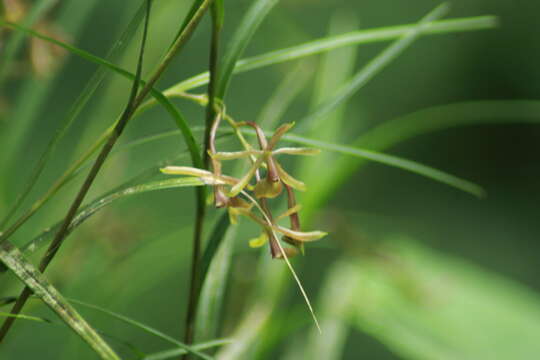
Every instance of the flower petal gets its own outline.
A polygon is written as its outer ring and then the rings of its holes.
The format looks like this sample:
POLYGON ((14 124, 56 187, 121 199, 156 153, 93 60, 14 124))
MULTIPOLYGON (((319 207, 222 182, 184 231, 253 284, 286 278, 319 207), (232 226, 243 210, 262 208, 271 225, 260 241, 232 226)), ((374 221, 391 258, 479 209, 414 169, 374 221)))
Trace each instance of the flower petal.
POLYGON ((221 175, 217 176, 209 171, 191 167, 175 166, 169 166, 160 169, 161 173, 172 175, 185 175, 197 177, 199 178, 208 185, 220 185, 225 184, 234 186, 240 181, 235 178, 228 176, 221 175))
POLYGON ((327 232, 318 231, 306 232, 296 231, 277 225, 274 228, 279 232, 294 240, 305 242, 315 241, 327 235, 327 232))
POLYGON ((294 122, 292 123, 287 123, 280 126, 274 133, 268 143, 267 150, 272 150, 277 144, 283 135, 288 131, 295 125, 294 122))
POLYGON ((249 182, 254 175, 257 170, 261 165, 263 161, 263 156, 259 156, 256 161, 250 168, 246 174, 233 186, 227 195, 231 197, 237 196, 249 183, 249 182))
POLYGON ((232 207, 228 207, 227 209, 229 217, 229 220, 232 225, 234 225, 238 224, 238 216, 240 213, 237 208, 232 207))
POLYGON ((283 154, 296 155, 315 155, 320 153, 320 150, 315 148, 308 148, 288 147, 284 147, 273 151, 272 154, 275 155, 283 154))
POLYGON ((301 204, 298 204, 293 207, 289 208, 288 210, 281 214, 276 218, 276 221, 288 217, 293 214, 297 213, 301 210, 302 206, 301 204))
POLYGON ((254 190, 255 197, 260 198, 274 198, 278 196, 282 191, 283 187, 281 181, 271 181, 266 178, 264 178, 257 183, 254 190))
POLYGON ((219 160, 232 160, 244 158, 248 157, 252 155, 258 155, 262 152, 260 151, 254 150, 250 150, 248 151, 228 152, 224 152, 210 153, 209 151, 209 155, 214 159, 219 160))
POLYGON ((277 161, 275 163, 277 171, 280 177, 283 182, 291 187, 301 191, 305 191, 306 189, 306 185, 301 181, 294 178, 285 171, 277 161))
POLYGON ((256 238, 249 240, 249 246, 252 248, 257 248, 262 246, 267 243, 269 239, 267 234, 265 233, 267 232, 262 232, 260 236, 256 238))

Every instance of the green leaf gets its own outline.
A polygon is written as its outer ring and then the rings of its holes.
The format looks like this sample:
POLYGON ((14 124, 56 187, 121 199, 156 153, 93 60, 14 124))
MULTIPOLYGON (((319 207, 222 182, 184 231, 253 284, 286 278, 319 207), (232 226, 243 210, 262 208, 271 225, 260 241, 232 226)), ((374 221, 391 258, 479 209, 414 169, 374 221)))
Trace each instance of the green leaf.
MULTIPOLYGON (((335 36, 323 38, 295 46, 274 51, 240 60, 235 64, 234 73, 238 73, 298 59, 328 51, 341 47, 393 40, 401 37, 418 25, 414 24, 404 25, 357 31, 335 36)), ((422 34, 430 35, 493 29, 497 24, 497 18, 493 16, 474 17, 462 18, 433 22, 429 24, 422 30, 422 34)), ((185 80, 171 87, 164 92, 167 96, 186 91, 207 84, 209 79, 209 73, 205 72, 185 80)))
POLYGON ((193 17, 194 17, 196 13, 202 4, 204 0, 197 0, 195 1, 194 1, 191 7, 186 16, 182 25, 179 29, 169 48, 169 50, 171 49, 174 44, 178 39, 184 31, 193 17))
POLYGON ((324 341, 321 341, 319 333, 313 330, 310 331, 307 344, 305 344, 305 349, 309 349, 310 354, 314 357, 318 357, 328 360, 337 359, 343 359, 343 350, 349 330, 347 320, 352 305, 356 306, 355 281, 347 276, 351 270, 351 265, 344 261, 333 263, 327 274, 322 289, 319 293, 318 309, 321 322, 321 326, 324 330, 324 341))
POLYGON ((13 314, 4 312, 0 312, 0 317, 13 317, 17 319, 28 320, 37 322, 50 323, 50 320, 49 320, 45 318, 33 316, 22 314, 13 314))
POLYGON ((398 168, 421 175, 434 180, 451 186, 479 197, 485 196, 485 191, 479 186, 473 183, 442 171, 414 161, 365 149, 351 146, 343 145, 315 140, 292 134, 288 134, 283 137, 284 140, 315 147, 320 149, 339 153, 376 162, 398 168))
MULTIPOLYGON (((55 44, 80 57, 96 64, 101 65, 130 80, 135 80, 135 75, 97 56, 68 44, 52 38, 16 24, 7 22, 0 20, 0 26, 9 27, 18 30, 45 41, 55 44)), ((202 159, 198 151, 198 147, 187 123, 173 104, 158 90, 154 88, 149 92, 169 113, 172 117, 184 136, 192 156, 194 165, 198 167, 202 166, 202 159)), ((140 84, 144 86, 145 82, 141 80, 140 84)))
MULTIPOLYGON (((488 100, 486 101, 472 101, 432 107, 409 114, 384 123, 368 131, 356 139, 351 147, 360 147, 374 151, 382 151, 414 137, 421 135, 456 127, 486 124, 499 124, 540 123, 540 102, 535 100, 488 100)), ((338 159, 331 180, 324 189, 319 189, 319 196, 310 203, 303 203, 308 208, 316 208, 328 200, 333 193, 361 166, 366 164, 365 159, 338 159)))
MULTIPOLYGON (((31 131, 34 124, 40 115, 44 104, 51 91, 56 75, 62 69, 58 69, 44 78, 29 77, 21 84, 13 109, 9 113, 10 117, 17 120, 0 132, 0 139, 3 150, 0 154, 0 163, 5 164, 5 168, 9 170, 15 169, 20 159, 19 155, 25 151, 20 148, 25 142, 24 138, 31 131)), ((56 22, 63 24, 63 30, 69 33, 73 39, 79 36, 98 1, 99 0, 88 0, 76 5, 76 12, 71 11, 73 4, 69 2, 62 2, 58 9, 58 13, 55 17, 56 22)), ((0 203, 10 199, 14 188, 19 184, 19 177, 9 177, 3 176, 0 180, 0 203)), ((40 0, 37 7, 47 4, 58 3, 45 0, 40 0)), ((22 36, 22 33, 15 33, 11 36, 22 36)))
POLYGON ((307 62, 300 62, 293 70, 288 72, 261 109, 256 122, 262 128, 275 128, 279 121, 283 116, 286 111, 298 96, 307 84, 314 68, 307 62))
MULTIPOLYGON (((22 204, 36 184, 45 167, 55 150, 58 143, 66 133, 99 86, 103 80, 106 74, 105 68, 98 68, 81 93, 53 137, 50 141, 34 168, 27 184, 9 211, 0 224, 0 228, 4 228, 7 223, 22 204)), ((134 34, 145 13, 145 3, 143 2, 127 28, 121 36, 115 43, 109 52, 107 58, 115 58, 125 47, 129 40, 134 34)), ((22 36, 23 32, 16 33, 22 36)))
MULTIPOLYGON (((187 353, 187 351, 183 349, 177 348, 173 349, 162 351, 148 355, 142 358, 142 360, 163 360, 173 358, 187 353)), ((221 340, 215 340, 202 343, 195 344, 191 346, 192 349, 197 350, 204 350, 225 345, 233 343, 233 340, 223 339, 221 340)))
POLYGON ((402 357, 412 359, 526 359, 535 358, 540 350, 540 343, 536 340, 540 330, 540 295, 522 285, 489 272, 463 260, 435 252, 407 239, 394 239, 380 247, 378 252, 381 256, 356 262, 348 277, 356 283, 354 311, 356 315, 353 322, 357 328, 372 335, 402 357))
POLYGON ((72 303, 92 309, 100 312, 117 319, 125 323, 129 324, 166 341, 179 347, 185 351, 198 357, 202 359, 209 360, 213 358, 200 352, 196 349, 183 343, 178 341, 171 336, 167 335, 160 331, 131 318, 101 307, 74 299, 67 299, 72 303))
POLYGON ((24 256, 18 249, 7 241, 0 244, 0 261, 9 269, 37 296, 49 307, 76 333, 86 342, 90 345, 99 356, 103 359, 119 360, 120 358, 86 321, 77 312, 35 267, 24 256))
POLYGON ((199 286, 202 286, 206 277, 208 270, 215 255, 221 243, 230 224, 228 214, 224 213, 220 217, 213 230, 210 236, 200 263, 201 268, 199 286))
MULTIPOLYGON (((283 136, 282 139, 289 142, 305 145, 323 150, 350 156, 360 159, 367 160, 402 169, 434 180, 453 187, 479 197, 484 197, 486 194, 482 187, 473 183, 442 171, 414 161, 355 146, 337 144, 314 139, 290 133, 283 136)), ((168 136, 173 136, 179 132, 174 131, 168 132, 156 135, 152 138, 142 140, 162 139, 168 136)), ((241 132, 246 135, 257 136, 253 130, 246 129, 241 132)), ((340 164, 350 164, 350 157, 339 161, 340 164)), ((273 135, 272 132, 264 131, 269 138, 273 135)), ((200 128, 192 128, 193 132, 203 130, 200 128)), ((345 170, 353 172, 348 168, 341 168, 338 170, 345 170)), ((222 131, 226 133, 231 133, 231 129, 222 131)), ((540 101, 536 104, 540 107, 540 101)))
MULTIPOLYGON (((116 201, 124 198, 130 196, 147 192, 183 187, 201 186, 205 185, 199 178, 182 177, 184 178, 176 178, 154 181, 137 185, 125 186, 121 186, 114 191, 98 198, 81 208, 73 219, 69 226, 66 234, 69 234, 90 217, 107 206, 116 201)), ((25 245, 23 249, 26 251, 34 252, 50 241, 55 234, 63 222, 58 223, 44 231, 25 245)))
POLYGON ((285 296, 285 292, 289 273, 287 268, 275 263, 267 254, 261 253, 258 265, 254 271, 260 277, 265 280, 256 282, 254 291, 249 301, 250 303, 244 315, 235 328, 231 336, 235 341, 231 344, 220 349, 216 357, 221 360, 251 359, 249 350, 253 343, 260 342, 265 339, 260 334, 265 334, 266 327, 272 322, 275 307, 279 304, 281 299, 285 296))
POLYGON ((224 97, 238 59, 243 53, 248 44, 261 23, 271 10, 278 2, 278 0, 255 0, 242 19, 229 43, 228 47, 224 54, 223 59, 220 65, 221 72, 218 81, 216 95, 219 98, 223 99, 224 97))
MULTIPOLYGON (((82 158, 77 161, 75 166, 72 166, 48 191, 43 197, 34 203, 32 207, 10 228, 3 233, 0 238, 7 238, 23 223, 27 220, 61 188, 78 168, 85 161, 98 149, 100 144, 107 139, 118 120, 95 142, 90 151, 84 154, 82 158)), ((189 126, 177 108, 158 90, 152 88, 150 91, 151 95, 160 103, 171 116, 182 134, 190 152, 193 164, 197 167, 202 168, 203 164, 202 158, 199 152, 199 148, 189 126)), ((133 81, 136 79, 135 75, 107 61, 75 47, 18 25, 13 23, 8 23, 0 20, 0 25, 13 28, 57 45, 87 60, 103 66, 133 81)), ((144 85, 144 80, 139 82, 144 85)))
MULTIPOLYGON (((290 342, 284 359, 297 359, 300 355, 305 358, 336 360, 345 358, 343 352, 350 330, 349 319, 352 313, 351 309, 355 307, 357 280, 350 275, 355 268, 348 262, 341 259, 332 263, 325 275, 317 304, 318 311, 324 338, 314 329, 310 330, 306 339, 300 337, 294 342, 290 342)), ((265 346, 273 346, 284 339, 285 334, 276 338, 273 343, 265 346)))
MULTIPOLYGON (((169 160, 161 161, 153 166, 144 170, 134 177, 118 186, 116 188, 100 197, 99 200, 105 200, 116 193, 121 193, 126 192, 125 196, 130 195, 130 188, 135 189, 140 188, 141 184, 148 184, 152 179, 161 174, 159 169, 165 166, 170 165, 187 157, 187 151, 181 151, 180 154, 169 160)), ((41 233, 35 238, 27 242, 23 247, 24 251, 35 252, 38 250, 52 239, 54 229, 58 228, 59 224, 55 224, 53 229, 49 228, 41 233)), ((150 141, 155 141, 161 139, 165 135, 169 136, 178 135, 180 131, 175 131, 162 134, 153 135, 133 141, 117 147, 111 154, 123 151, 145 144, 150 141)), ((79 174, 81 170, 90 165, 90 162, 82 163, 81 167, 65 180, 66 184, 73 179, 79 174)), ((7 269, 0 264, 0 273, 4 273, 7 269)), ((226 139, 223 139, 221 134, 216 143, 219 143, 226 139)), ((92 203, 85 206, 81 211, 87 209, 92 203)), ((104 206, 111 202, 105 201, 104 206)), ((95 212, 101 209, 95 208, 94 211, 95 212)), ((94 213, 86 213, 90 216, 94 213)), ((195 129, 202 131, 202 129, 195 129)), ((83 221, 87 219, 80 219, 83 221)))
MULTIPOLYGON (((196 338, 201 340, 214 338, 221 327, 219 320, 222 314, 222 307, 228 283, 229 273, 235 243, 238 233, 238 227, 231 227, 225 225, 228 220, 228 214, 223 214, 219 219, 211 235, 209 242, 219 243, 215 252, 211 257, 211 261, 204 277, 201 292, 197 313, 196 325, 197 331, 196 338)), ((202 260, 206 263, 208 258, 207 255, 208 245, 202 260)))
POLYGON ((298 131, 301 133, 310 128, 314 122, 316 123, 318 119, 329 114, 341 104, 345 102, 359 90, 363 87, 376 75, 386 67, 416 41, 429 23, 443 16, 448 12, 449 8, 448 4, 444 3, 437 7, 420 20, 418 24, 400 38, 394 42, 369 62, 360 70, 344 85, 331 97, 326 100, 313 111, 313 113, 299 121, 301 125, 298 131))
MULTIPOLYGON (((352 76, 355 69, 357 57, 357 49, 353 47, 345 47, 324 54, 317 72, 313 102, 313 109, 320 105, 341 87, 352 76)), ((308 197, 318 197, 318 188, 325 185, 329 178, 333 176, 333 171, 320 171, 321 164, 334 164, 337 154, 330 152, 324 152, 319 155, 299 162, 297 173, 300 179, 309 179, 309 191, 301 195, 300 202, 309 201, 308 197)), ((345 115, 347 103, 344 103, 331 113, 326 116, 321 116, 309 125, 309 131, 305 135, 311 137, 315 137, 328 142, 339 142, 347 128, 345 115)), ((356 28, 358 20, 349 13, 338 12, 330 18, 329 35, 340 33, 356 28)))

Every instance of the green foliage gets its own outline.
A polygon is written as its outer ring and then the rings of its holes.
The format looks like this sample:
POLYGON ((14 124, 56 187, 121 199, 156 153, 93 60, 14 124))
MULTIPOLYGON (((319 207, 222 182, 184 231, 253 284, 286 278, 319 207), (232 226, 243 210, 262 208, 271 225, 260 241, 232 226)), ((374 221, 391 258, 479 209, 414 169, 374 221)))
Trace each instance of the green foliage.
MULTIPOLYGON (((92 15, 103 2, 89 1, 77 12, 73 4, 43 0, 35 3, 16 24, 5 15, 0 21, 5 54, 0 60, 0 87, 17 90, 0 99, 16 105, 8 113, 12 121, 0 123, 2 129, 0 259, 4 267, 2 295, 11 301, 19 288, 10 273, 26 287, 12 312, 0 311, 6 321, 0 336, 4 337, 15 319, 20 323, 7 338, 18 346, 4 350, 9 357, 40 354, 39 345, 57 351, 52 358, 119 358, 166 359, 186 355, 203 359, 348 358, 359 331, 402 359, 438 359, 533 358, 538 351, 540 300, 536 292, 459 258, 411 241, 394 217, 383 222, 381 237, 369 231, 370 219, 348 214, 344 209, 364 210, 365 199, 354 193, 363 185, 351 180, 368 161, 403 169, 484 199, 486 190, 471 181, 406 158, 423 155, 423 150, 398 156, 383 153, 411 139, 457 127, 485 124, 538 124, 540 105, 536 100, 491 100, 463 102, 448 95, 445 105, 427 106, 419 100, 431 91, 419 87, 399 96, 409 101, 416 95, 419 111, 387 121, 369 119, 371 94, 378 81, 388 82, 393 70, 427 47, 458 63, 459 56, 446 48, 457 39, 440 35, 476 36, 464 33, 495 28, 497 17, 485 16, 439 20, 450 8, 442 4, 414 24, 357 30, 366 20, 341 11, 333 15, 328 36, 313 40, 300 29, 307 19, 283 16, 301 9, 321 28, 321 15, 312 15, 308 5, 267 0, 250 1, 248 8, 221 0, 196 0, 191 3, 154 1, 158 11, 149 17, 150 0, 132 8, 112 3, 109 10, 130 18, 105 57, 80 35, 85 28, 101 46, 109 33, 92 15), (56 46, 99 67, 89 81, 82 74, 75 81, 85 82, 73 100, 62 91, 71 91, 69 66, 86 69, 76 58, 54 69, 43 80, 26 73, 16 79, 25 38, 56 46), (50 326, 44 338, 34 334, 36 322, 48 322, 40 304, 44 304, 78 335, 61 344, 53 337, 64 336, 65 326, 50 326), (288 266, 263 255, 257 260, 247 245, 253 237, 271 242, 273 256, 284 258, 288 266), (236 205, 210 211, 204 186, 213 185, 236 205), (58 21, 72 36, 62 40, 31 25, 54 21, 53 5, 58 9, 58 21), (108 76, 125 80, 110 109, 96 109, 101 94, 114 94, 108 76), (321 156, 290 161, 281 154, 306 155, 314 152, 305 148, 276 148, 280 140, 323 150, 321 156), (322 336, 312 324, 290 283, 294 276, 309 308, 320 321, 322 336), (325 232, 304 232, 305 226, 331 230, 329 238, 305 249, 297 242, 321 237, 325 232), (164 178, 159 170, 166 167, 190 171, 191 178, 164 178), (232 81, 235 74, 263 68, 253 82, 232 81), (298 248, 305 255, 290 262, 281 240, 298 248), (148 74, 141 66, 144 51, 157 60, 148 74), (260 226, 259 231, 244 222, 232 227, 239 214, 248 216, 260 226), (144 46, 148 28, 150 42, 171 38, 161 48, 144 46), (105 115, 106 129, 86 127, 105 115), (296 204, 291 187, 306 190, 296 204), (188 200, 192 195, 183 187, 195 188, 196 208, 188 200), (71 304, 91 309, 83 318, 71 304), (58 251, 57 266, 42 274, 58 251), (142 19, 146 18, 141 42, 136 34, 142 19), (202 94, 190 92, 207 83, 209 88, 202 94), (277 40, 285 47, 274 51, 268 47, 277 40), (31 292, 36 298, 19 313, 31 292), (299 119, 294 133, 286 133, 295 119, 299 119), (89 145, 80 140, 83 135, 95 138, 89 145), (163 24, 174 15, 174 29, 163 24), (65 300, 68 293, 86 301, 65 300), (323 54, 320 64, 308 56, 323 54), (74 144, 88 146, 79 155, 74 144), (292 39, 282 42, 278 35, 285 33, 292 39), (64 244, 65 237, 72 233, 76 239, 64 244), (237 166, 226 165, 226 159, 236 159, 237 166), (390 45, 378 50, 377 44, 391 41, 390 45), (172 123, 162 121, 163 109, 172 123), (200 22, 208 11, 211 22, 200 22), (316 299, 313 310, 307 292, 316 299), (298 64, 288 67, 287 62, 301 59, 298 64), (187 76, 206 67, 210 71, 187 76), (93 200, 83 201, 89 190, 93 200), (85 351, 80 339, 91 345, 85 351), (126 356, 119 344, 131 352, 126 356), (42 255, 38 266, 32 261, 42 255)), ((388 114, 408 113, 390 88, 384 95, 388 114)), ((439 166, 475 180, 480 177, 449 162, 439 166)), ((392 205, 402 200, 385 197, 376 201, 392 205)), ((451 219, 445 219, 444 231, 451 232, 451 219)), ((399 184, 401 174, 396 172, 391 184, 399 184)), ((369 350, 361 349, 361 357, 372 358, 369 350)), ((419 191, 417 202, 428 200, 419 191)), ((431 60, 414 59, 425 66, 431 60)), ((399 8, 390 12, 401 19, 399 8)), ((353 2, 341 7, 362 7, 353 2)))
POLYGON ((534 340, 539 331, 540 299, 537 294, 514 282, 488 272, 463 260, 440 254, 408 239, 397 239, 383 243, 379 257, 354 265, 347 276, 355 283, 356 301, 351 310, 355 313, 352 323, 360 329, 374 335, 398 354, 411 359, 426 359, 525 358, 534 357, 540 345, 534 340))

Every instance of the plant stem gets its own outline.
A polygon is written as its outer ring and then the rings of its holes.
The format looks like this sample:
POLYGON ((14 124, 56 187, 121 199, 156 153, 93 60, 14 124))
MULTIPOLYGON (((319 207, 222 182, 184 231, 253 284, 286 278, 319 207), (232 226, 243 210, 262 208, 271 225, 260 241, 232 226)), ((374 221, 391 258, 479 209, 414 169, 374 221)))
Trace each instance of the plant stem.
MULTIPOLYGON (((137 94, 142 71, 142 62, 148 29, 149 15, 151 4, 151 0, 147 0, 147 11, 145 21, 143 34, 137 67, 136 78, 133 84, 127 105, 119 121, 116 125, 111 135, 101 151, 68 211, 68 212, 60 228, 40 262, 39 267, 39 271, 43 273, 46 269, 58 251, 66 236, 68 228, 75 215, 111 150, 125 128, 136 107, 135 103, 138 98, 137 94)), ((25 287, 11 310, 11 314, 17 314, 21 311, 32 292, 29 287, 25 287)), ((4 339, 15 320, 16 317, 7 318, 0 329, 0 342, 4 339)))
POLYGON ((85 161, 89 159, 110 136, 114 128, 112 127, 104 132, 94 144, 62 174, 43 196, 34 202, 30 208, 25 212, 5 231, 0 235, 0 242, 10 237, 15 231, 27 221, 46 203, 70 180, 75 172, 82 166, 85 161))
MULTIPOLYGON (((40 262, 39 271, 44 272, 58 251, 64 240, 69 226, 92 184, 109 154, 131 118, 132 118, 136 110, 142 103, 162 74, 174 57, 188 40, 210 4, 214 0, 205 0, 201 5, 173 45, 167 53, 162 61, 142 90, 138 93, 142 70, 142 62, 148 29, 149 15, 152 0, 147 0, 147 12, 144 27, 143 37, 140 50, 136 76, 134 81, 128 103, 119 121, 115 126, 111 135, 98 156, 70 208, 58 232, 40 262)), ((11 313, 15 315, 20 312, 31 294, 31 290, 25 287, 12 309, 11 313)), ((0 330, 0 342, 4 339, 16 318, 11 317, 6 319, 0 330)))
MULTIPOLYGON (((200 276, 200 271, 201 249, 204 220, 206 213, 206 205, 205 201, 206 195, 205 187, 197 188, 197 203, 196 216, 193 240, 193 245, 191 265, 190 286, 185 324, 184 343, 188 345, 192 344, 195 336, 195 322, 198 303, 202 286, 200 276)), ((222 0, 217 0, 212 6, 212 31, 210 48, 209 63, 210 80, 208 88, 208 101, 206 110, 205 137, 203 151, 204 167, 208 169, 209 161, 208 151, 210 148, 210 134, 213 123, 216 118, 215 100, 216 82, 218 75, 218 63, 220 36, 222 25, 222 13, 220 13, 220 8, 222 0)), ((182 359, 188 359, 190 354, 185 354, 182 359)))

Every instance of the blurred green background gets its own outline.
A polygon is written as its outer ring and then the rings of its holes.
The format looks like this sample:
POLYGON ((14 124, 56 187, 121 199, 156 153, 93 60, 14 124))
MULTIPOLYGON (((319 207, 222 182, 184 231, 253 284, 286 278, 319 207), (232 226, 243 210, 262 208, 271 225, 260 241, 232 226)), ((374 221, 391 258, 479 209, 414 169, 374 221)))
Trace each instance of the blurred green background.
MULTIPOLYGON (((239 335, 235 330, 256 302, 274 310, 243 351, 229 358, 262 359, 533 359, 539 353, 540 309, 538 191, 540 125, 508 119, 510 124, 460 126, 411 138, 385 151, 438 168, 484 186, 488 195, 483 200, 412 173, 370 162, 357 171, 312 216, 309 226, 330 232, 327 238, 307 247, 306 255, 293 261, 322 321, 323 334, 318 336, 303 301, 289 275, 274 275, 284 271, 284 263, 267 261, 267 249, 250 249, 246 243, 257 231, 244 220, 233 240, 234 253, 223 306, 216 320, 220 338, 239 335)), ((427 108, 469 101, 536 99, 540 80, 540 45, 535 36, 540 29, 536 18, 540 5, 534 1, 453 1, 449 18, 496 14, 500 23, 497 29, 422 37, 363 88, 341 110, 340 143, 351 143, 357 136, 389 120, 427 108)), ((139 195, 118 202, 97 214, 73 233, 46 274, 64 295, 113 309, 180 339, 187 296, 194 197, 192 189, 174 189, 139 195)), ((0 210, 4 215, 29 177, 33 167, 68 110, 95 70, 95 66, 69 54, 59 69, 41 75, 30 71, 28 43, 2 89, 0 210)), ((439 3, 427 0, 397 1, 294 0, 280 2, 261 25, 244 55, 249 56, 323 37, 329 33, 413 23, 439 3)), ((315 56, 234 76, 227 98, 227 111, 238 120, 254 120, 287 74, 302 69, 308 80, 282 119, 296 121, 313 109, 325 56, 315 56)), ((103 57, 132 17, 137 7, 124 1, 59 1, 45 16, 47 23, 72 44, 103 57)), ((117 116, 126 102, 130 83, 111 73, 65 137, 26 205, 30 205, 117 116)), ((65 327, 19 320, 0 350, 1 359, 90 359, 96 356, 65 327)), ((87 199, 95 198, 160 160, 173 157, 185 147, 179 135, 119 153, 107 163, 87 199)), ((148 72, 166 49, 191 3, 155 0, 147 54, 148 72)), ((148 354, 172 346, 91 310, 80 309, 93 325, 116 338, 109 341, 127 358, 137 357, 119 338, 148 354)), ((207 18, 159 84, 161 90, 206 69, 210 23, 207 18)), ((63 217, 81 179, 71 184, 11 238, 20 245, 63 217)), ((156 107, 129 125, 121 143, 175 128, 164 111, 156 107)), ((337 50, 334 61, 348 57, 353 73, 388 45, 377 43, 337 50)), ((226 1, 225 45, 252 1, 226 1)), ((204 109, 185 101, 174 100, 191 124, 203 125, 204 109)), ((0 295, 14 296, 21 284, 10 274, 1 276, 0 295)), ((23 312, 56 320, 54 314, 34 299, 23 312)), ((125 68, 134 69, 135 39, 119 62, 125 68)), ((342 156, 333 155, 313 165, 322 173, 342 156)), ((206 234, 221 212, 211 209, 206 234)), ((303 164, 290 162, 291 172, 296 175, 303 164)), ((516 106, 516 120, 524 113, 530 110, 516 106)), ((189 163, 186 157, 177 165, 189 163)))

